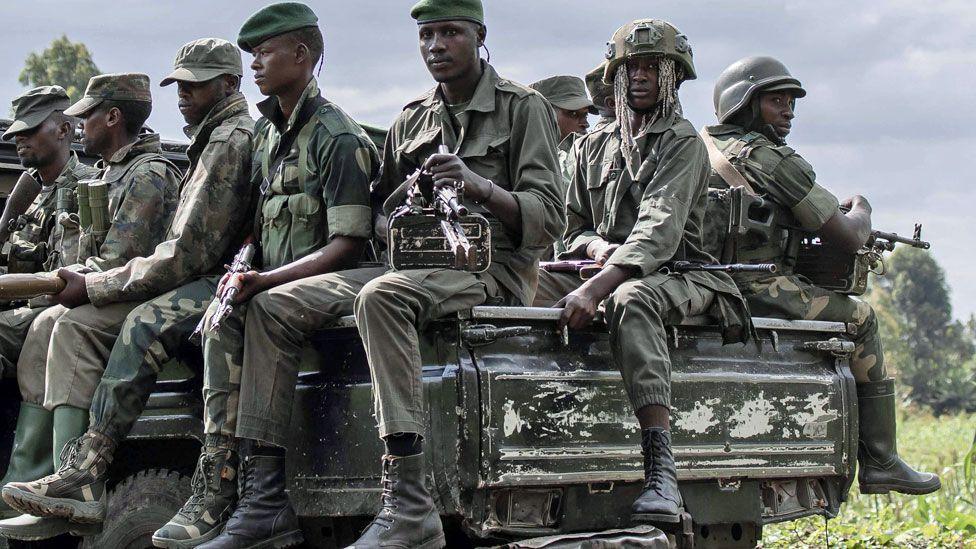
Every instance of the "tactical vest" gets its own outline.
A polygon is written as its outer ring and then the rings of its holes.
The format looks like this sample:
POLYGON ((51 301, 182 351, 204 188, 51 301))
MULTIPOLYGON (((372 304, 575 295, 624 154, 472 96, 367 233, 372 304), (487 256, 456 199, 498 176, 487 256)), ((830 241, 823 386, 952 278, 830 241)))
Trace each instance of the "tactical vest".
POLYGON ((752 163, 750 167, 762 169, 761 165, 750 158, 763 136, 757 132, 751 132, 741 137, 722 140, 713 140, 718 148, 729 161, 755 188, 758 196, 751 195, 746 189, 740 189, 741 200, 733 200, 734 193, 718 173, 712 169, 709 181, 708 215, 705 220, 704 234, 709 253, 725 262, 760 263, 776 263, 782 273, 790 273, 795 263, 799 235, 792 222, 793 216, 790 210, 764 196, 763 188, 748 175, 745 165, 752 163), (730 233, 737 227, 741 228, 734 234, 730 233))
POLYGON ((119 203, 112 207, 112 192, 114 183, 126 180, 135 169, 150 161, 161 162, 177 174, 181 173, 177 166, 159 152, 146 152, 135 156, 121 172, 113 172, 110 180, 105 180, 105 169, 101 173, 101 179, 94 181, 104 188, 104 197, 100 193, 93 199, 91 191, 92 185, 88 185, 87 192, 76 192, 76 196, 79 214, 74 220, 67 218, 63 223, 73 227, 76 221, 79 233, 77 259, 72 261, 70 257, 65 257, 66 264, 83 263, 90 257, 99 257, 100 248, 111 227, 111 222, 119 203))
POLYGON ((255 150, 260 151, 261 173, 266 186, 261 207, 261 221, 260 234, 263 269, 270 270, 295 261, 319 249, 329 242, 329 231, 326 206, 323 196, 321 167, 314 160, 309 158, 311 141, 316 132, 322 130, 332 137, 344 134, 354 134, 369 142, 367 135, 360 127, 343 115, 329 102, 317 109, 311 118, 299 131, 290 150, 272 173, 273 152, 282 137, 269 120, 264 131, 258 132, 255 138, 255 150))

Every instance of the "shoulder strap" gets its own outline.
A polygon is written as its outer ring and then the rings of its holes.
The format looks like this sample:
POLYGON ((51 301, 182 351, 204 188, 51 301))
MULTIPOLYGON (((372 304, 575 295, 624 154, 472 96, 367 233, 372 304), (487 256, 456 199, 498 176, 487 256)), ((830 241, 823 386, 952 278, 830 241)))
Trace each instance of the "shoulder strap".
POLYGON ((742 188, 751 195, 756 196, 757 194, 751 185, 744 177, 729 161, 723 153, 719 150, 711 136, 704 127, 698 132, 705 144, 708 154, 710 165, 729 186, 734 188, 738 187, 742 188))

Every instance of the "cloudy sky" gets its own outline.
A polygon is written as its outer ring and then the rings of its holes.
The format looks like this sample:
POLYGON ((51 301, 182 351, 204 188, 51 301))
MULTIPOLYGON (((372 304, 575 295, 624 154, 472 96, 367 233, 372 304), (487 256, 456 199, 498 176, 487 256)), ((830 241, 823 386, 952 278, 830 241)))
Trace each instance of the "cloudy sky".
MULTIPOLYGON (((875 228, 909 234, 915 220, 923 222, 936 259, 946 268, 953 293, 954 315, 962 319, 976 312, 976 250, 970 185, 976 180, 972 159, 976 151, 976 31, 976 6, 970 0, 916 0, 787 2, 780 0, 696 1, 486 0, 488 44, 493 63, 502 75, 527 83, 556 74, 582 74, 600 62, 606 40, 619 25, 641 16, 669 19, 690 38, 700 79, 681 88, 685 114, 697 127, 713 121, 711 94, 715 76, 728 64, 746 55, 769 54, 784 60, 810 93, 799 105, 790 144, 814 165, 820 182, 842 197, 863 193, 873 203, 875 228)), ((187 41, 211 35, 233 40, 241 23, 266 0, 68 1, 35 0, 29 2, 4 2, 0 10, 5 26, 5 45, 0 51, 0 98, 12 97, 23 90, 16 80, 28 52, 40 50, 62 33, 87 44, 102 72, 145 71, 156 83, 169 72, 176 50, 187 41)), ((417 52, 415 23, 409 18, 410 0, 320 0, 309 3, 319 15, 326 42, 326 63, 321 78, 326 95, 358 119, 387 127, 403 104, 433 85, 417 52)), ((154 111, 149 124, 168 138, 182 138, 175 87, 154 89, 154 111)), ((261 98, 246 71, 244 91, 252 103, 261 98)))

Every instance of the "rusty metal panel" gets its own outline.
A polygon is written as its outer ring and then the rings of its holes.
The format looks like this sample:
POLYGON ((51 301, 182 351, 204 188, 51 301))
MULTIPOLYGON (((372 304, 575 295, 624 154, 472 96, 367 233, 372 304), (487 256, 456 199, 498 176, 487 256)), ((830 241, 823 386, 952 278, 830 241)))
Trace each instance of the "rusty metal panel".
MULTIPOLYGON (((837 335, 832 326, 820 333, 805 326, 798 330, 777 329, 774 347, 770 343, 722 346, 718 331, 704 327, 682 327, 671 340, 673 368, 673 401, 672 424, 679 477, 683 480, 736 477, 747 478, 773 478, 846 475, 851 457, 845 379, 837 374, 837 355, 800 349, 804 343, 837 335)), ((638 427, 618 374, 612 369, 606 334, 597 328, 573 333, 567 345, 550 322, 523 317, 504 321, 496 317, 492 324, 500 327, 530 323, 535 328, 530 333, 500 340, 472 350, 478 364, 482 394, 483 447, 482 481, 485 486, 540 485, 605 481, 636 481, 642 478, 638 427)))

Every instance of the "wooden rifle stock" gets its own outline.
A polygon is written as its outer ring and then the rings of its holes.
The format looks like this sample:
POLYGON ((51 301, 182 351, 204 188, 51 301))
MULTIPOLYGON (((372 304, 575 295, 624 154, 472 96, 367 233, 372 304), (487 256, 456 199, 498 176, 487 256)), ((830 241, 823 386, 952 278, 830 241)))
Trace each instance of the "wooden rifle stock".
POLYGON ((64 280, 52 273, 43 273, 39 274, 10 274, 0 275, 0 300, 12 300, 27 299, 43 295, 52 295, 61 292, 66 285, 64 280))

